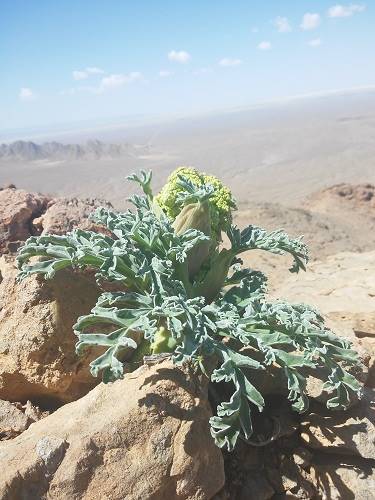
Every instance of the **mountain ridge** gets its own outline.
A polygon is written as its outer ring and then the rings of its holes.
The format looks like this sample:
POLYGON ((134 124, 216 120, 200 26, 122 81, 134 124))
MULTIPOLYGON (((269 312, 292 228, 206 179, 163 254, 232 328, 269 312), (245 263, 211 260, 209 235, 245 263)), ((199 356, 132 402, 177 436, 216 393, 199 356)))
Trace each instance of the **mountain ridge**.
POLYGON ((115 144, 111 143, 107 143, 93 139, 81 144, 64 144, 56 141, 46 142, 39 144, 32 141, 26 141, 20 140, 7 144, 0 144, 0 159, 9 160, 21 160, 25 161, 46 160, 67 160, 90 159, 97 160, 105 158, 137 157, 142 154, 149 153, 149 147, 145 145, 136 145, 124 142, 115 144))

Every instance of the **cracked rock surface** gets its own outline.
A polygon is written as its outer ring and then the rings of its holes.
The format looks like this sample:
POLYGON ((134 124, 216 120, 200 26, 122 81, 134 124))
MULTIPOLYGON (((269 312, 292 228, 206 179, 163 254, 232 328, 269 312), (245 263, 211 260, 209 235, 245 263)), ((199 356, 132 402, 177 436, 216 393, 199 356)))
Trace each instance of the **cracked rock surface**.
POLYGON ((110 385, 100 384, 80 400, 67 404, 41 421, 37 422, 15 439, 0 443, 0 498, 7 500, 18 498, 31 499, 81 499, 142 500, 147 499, 160 500, 173 499, 202 500, 212 498, 224 485, 224 471, 221 451, 215 446, 209 432, 208 423, 210 412, 205 393, 196 377, 173 366, 169 360, 151 367, 145 366, 110 385))

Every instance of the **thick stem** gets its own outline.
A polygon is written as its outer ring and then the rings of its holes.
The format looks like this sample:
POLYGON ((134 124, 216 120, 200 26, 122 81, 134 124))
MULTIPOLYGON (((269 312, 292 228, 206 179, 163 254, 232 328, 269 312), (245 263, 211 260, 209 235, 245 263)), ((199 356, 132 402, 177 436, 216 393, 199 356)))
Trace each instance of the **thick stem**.
POLYGON ((211 264, 210 269, 204 279, 195 289, 195 295, 205 297, 207 302, 209 303, 213 301, 219 293, 222 288, 229 271, 230 265, 233 259, 233 253, 231 250, 223 249, 216 257, 211 264))

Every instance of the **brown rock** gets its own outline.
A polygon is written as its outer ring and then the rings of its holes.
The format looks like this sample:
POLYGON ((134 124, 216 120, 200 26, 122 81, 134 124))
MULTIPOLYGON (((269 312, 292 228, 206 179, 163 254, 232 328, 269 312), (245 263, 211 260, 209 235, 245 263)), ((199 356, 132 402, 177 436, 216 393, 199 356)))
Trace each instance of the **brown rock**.
POLYGON ((360 461, 356 463, 348 462, 343 459, 337 460, 330 457, 323 457, 319 462, 311 466, 310 470, 310 474, 318 490, 321 500, 373 500, 375 487, 375 469, 371 464, 364 461, 360 461))
POLYGON ((269 469, 267 475, 269 481, 276 492, 280 494, 287 493, 294 496, 295 498, 306 499, 314 498, 316 494, 316 490, 312 482, 312 479, 307 472, 298 467, 293 461, 285 457, 281 461, 280 466, 276 469, 269 469))
MULTIPOLYGON (((345 252, 328 257, 325 261, 312 263, 305 275, 296 277, 292 276, 278 286, 275 296, 280 296, 291 302, 305 302, 317 307, 328 320, 327 324, 337 334, 348 338, 353 344, 353 348, 359 352, 363 365, 359 370, 352 372, 365 384, 371 387, 375 386, 375 285, 372 271, 375 267, 375 251, 360 253, 345 252)), ((325 402, 327 398, 321 394, 321 384, 311 379, 308 383, 308 393, 313 397, 325 402)))
POLYGON ((0 436, 7 437, 8 435, 13 436, 17 435, 23 432, 29 426, 30 420, 26 414, 20 409, 15 405, 7 401, 0 400, 0 436))
POLYGON ((99 293, 93 279, 68 270, 58 272, 53 280, 47 282, 40 276, 35 275, 19 283, 15 282, 17 271, 14 264, 7 262, 2 268, 3 280, 0 285, 0 398, 12 401, 24 401, 28 399, 49 405, 62 401, 71 401, 87 393, 98 381, 88 373, 88 354, 83 358, 79 358, 75 352, 76 337, 73 332, 72 327, 80 315, 87 314, 95 304, 99 293))
POLYGON ((4 253, 11 253, 16 251, 21 242, 26 240, 32 233, 32 220, 43 212, 49 200, 48 197, 39 194, 29 193, 23 190, 12 188, 7 188, 0 191, 0 255, 4 253))
POLYGON ((359 405, 356 406, 347 411, 333 412, 322 414, 313 413, 305 416, 301 424, 301 438, 312 448, 334 453, 345 453, 371 459, 375 458, 375 389, 364 388, 364 396, 359 405))
POLYGON ((42 421, 36 423, 16 439, 0 443, 0 464, 2 472, 0 482, 0 497, 6 500, 17 498, 82 499, 141 500, 145 499, 162 500, 186 499, 203 500, 211 498, 224 486, 223 462, 221 452, 214 444, 209 432, 208 423, 210 412, 205 393, 201 390, 196 378, 167 362, 151 367, 144 366, 123 379, 108 385, 101 384, 80 400, 66 405, 42 421))
POLYGON ((25 431, 31 424, 43 418, 48 415, 48 412, 43 412, 29 401, 24 405, 18 402, 14 403, 7 401, 0 400, 0 440, 11 439, 25 431))
POLYGON ((89 216, 94 212, 95 208, 102 206, 111 208, 111 204, 103 200, 89 199, 83 200, 75 198, 58 198, 53 200, 49 203, 46 211, 38 218, 33 220, 33 224, 38 232, 54 234, 63 234, 77 227, 84 230, 97 230, 99 227, 89 220, 89 216))
POLYGON ((275 294, 293 302, 307 302, 316 307, 325 315, 332 315, 336 320, 341 316, 355 315, 363 317, 369 315, 373 315, 375 308, 375 283, 371 272, 375 265, 375 251, 361 253, 355 253, 347 252, 328 257, 325 261, 315 262, 310 265, 306 274, 297 276, 292 275, 283 283, 279 287, 275 294))
POLYGON ((330 187, 310 196, 305 204, 316 211, 325 213, 329 213, 340 210, 340 208, 349 209, 359 211, 368 210, 372 211, 375 207, 375 186, 372 184, 361 184, 355 185, 346 183, 342 183, 330 187))

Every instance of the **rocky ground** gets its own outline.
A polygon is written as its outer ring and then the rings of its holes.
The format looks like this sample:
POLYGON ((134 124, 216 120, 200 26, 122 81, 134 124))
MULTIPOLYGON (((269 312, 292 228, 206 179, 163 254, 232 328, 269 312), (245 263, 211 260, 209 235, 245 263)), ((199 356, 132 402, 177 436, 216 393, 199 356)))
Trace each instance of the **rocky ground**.
POLYGON ((99 200, 55 199, 10 187, 0 190, 0 427, 1 498, 12 499, 171 499, 261 500, 282 498, 372 500, 375 484, 375 187, 370 185, 340 185, 314 194, 298 209, 269 204, 242 205, 237 215, 238 225, 253 223, 270 229, 283 227, 293 235, 303 234, 311 249, 311 264, 306 274, 295 276, 284 270, 287 265, 282 258, 255 253, 246 257, 249 265, 270 274, 271 296, 315 305, 322 311, 335 331, 350 338, 360 354, 363 366, 357 375, 364 387, 364 398, 345 412, 326 412, 321 384, 311 376, 307 384, 312 406, 307 414, 299 415, 291 411, 280 388, 268 386, 266 413, 256 423, 252 446, 242 441, 234 453, 221 453, 209 436, 207 421, 210 413, 206 387, 189 371, 173 368, 169 361, 152 366, 145 365, 116 383, 105 386, 89 375, 87 367, 91 357, 77 358, 74 352, 75 339, 72 329, 73 321, 92 307, 99 292, 91 277, 63 272, 50 283, 35 277, 20 283, 15 282, 14 252, 27 237, 47 232, 62 233, 74 227, 92 228, 88 215, 94 207, 105 202, 99 200), (267 446, 256 446, 269 439, 267 446))

